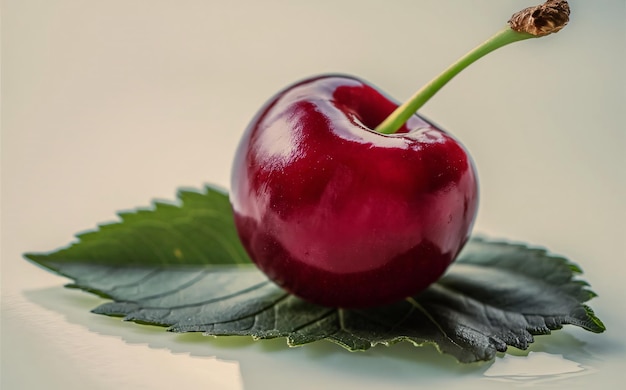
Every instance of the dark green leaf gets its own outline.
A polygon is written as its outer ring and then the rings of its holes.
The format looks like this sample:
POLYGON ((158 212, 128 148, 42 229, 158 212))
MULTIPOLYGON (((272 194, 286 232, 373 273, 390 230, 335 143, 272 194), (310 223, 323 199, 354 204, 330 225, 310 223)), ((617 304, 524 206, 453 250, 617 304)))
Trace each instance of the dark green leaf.
POLYGON ((290 295, 269 281, 251 265, 237 238, 226 193, 208 187, 205 192, 181 191, 179 205, 156 203, 153 209, 119 214, 122 222, 100 226, 98 231, 80 234, 78 242, 65 249, 47 254, 26 254, 28 258, 49 269, 72 278, 76 282, 70 286, 92 292, 113 300, 95 309, 96 313, 123 317, 127 320, 166 326, 173 332, 202 332, 212 335, 249 335, 256 338, 286 337, 289 345, 296 346, 320 340, 330 340, 350 350, 365 350, 375 345, 407 341, 420 345, 433 342, 442 352, 451 354, 463 362, 489 360, 509 346, 525 349, 533 340, 533 335, 547 334, 565 324, 573 324, 593 332, 604 332, 604 325, 584 303, 595 296, 586 283, 577 279, 580 269, 563 258, 549 255, 546 251, 517 244, 472 239, 446 275, 421 294, 389 306, 363 310, 346 310, 317 306, 290 295))

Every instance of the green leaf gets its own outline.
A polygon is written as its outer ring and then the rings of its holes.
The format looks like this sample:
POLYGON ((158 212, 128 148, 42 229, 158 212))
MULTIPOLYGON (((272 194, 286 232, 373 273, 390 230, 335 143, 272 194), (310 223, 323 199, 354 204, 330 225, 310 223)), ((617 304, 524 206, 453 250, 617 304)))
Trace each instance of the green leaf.
POLYGON ((181 190, 178 194, 178 203, 164 202, 155 202, 152 208, 119 212, 120 222, 99 225, 98 230, 77 234, 78 241, 68 247, 49 254, 26 254, 28 258, 52 270, 61 271, 50 267, 51 262, 58 260, 62 263, 101 264, 111 266, 154 265, 222 265, 250 264, 249 258, 240 243, 235 228, 229 201, 224 191, 208 186, 205 191, 181 190))
POLYGON ((180 191, 178 204, 155 203, 153 208, 121 213, 121 222, 99 226, 99 230, 78 235, 79 240, 67 248, 46 254, 25 254, 28 259, 74 280, 70 287, 86 290, 112 300, 94 309, 95 313, 123 317, 129 321, 166 326, 173 332, 203 332, 209 335, 248 335, 257 339, 285 337, 289 345, 296 346, 320 340, 330 340, 352 351, 368 349, 378 344, 388 345, 401 341, 409 341, 417 346, 430 343, 462 362, 489 360, 509 346, 525 349, 533 340, 533 335, 548 334, 566 324, 572 324, 597 333, 605 330, 604 325, 584 303, 595 296, 586 283, 576 278, 581 269, 562 257, 550 255, 544 250, 523 245, 473 238, 445 276, 422 293, 392 305, 362 310, 345 310, 314 305, 287 293, 269 281, 250 262, 237 237, 227 196, 224 192, 208 187, 204 192, 180 191))

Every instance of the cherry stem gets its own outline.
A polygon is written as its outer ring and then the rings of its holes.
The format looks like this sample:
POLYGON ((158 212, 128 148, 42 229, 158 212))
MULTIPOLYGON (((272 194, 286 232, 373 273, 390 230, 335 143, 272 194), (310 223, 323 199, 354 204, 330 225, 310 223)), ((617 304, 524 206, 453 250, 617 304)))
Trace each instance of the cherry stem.
POLYGON ((549 0, 541 6, 527 8, 513 15, 508 26, 458 60, 422 88, 407 101, 392 112, 393 113, 377 126, 375 130, 384 134, 392 134, 398 131, 408 119, 445 85, 453 78, 468 66, 492 51, 514 42, 544 36, 558 31, 566 25, 569 19, 569 8, 566 1, 558 0, 549 0))
POLYGON ((374 130, 386 134, 392 134, 399 130, 405 122, 445 85, 460 72, 480 58, 493 51, 508 44, 518 41, 535 37, 530 34, 517 32, 507 27, 482 44, 471 51, 454 63, 414 94, 410 99, 400 106, 374 130))

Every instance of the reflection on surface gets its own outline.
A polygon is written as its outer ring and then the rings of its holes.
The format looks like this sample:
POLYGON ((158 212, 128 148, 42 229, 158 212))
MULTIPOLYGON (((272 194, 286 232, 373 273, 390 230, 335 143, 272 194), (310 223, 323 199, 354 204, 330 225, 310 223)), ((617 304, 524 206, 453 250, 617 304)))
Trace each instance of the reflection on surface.
POLYGON ((529 352, 527 356, 521 356, 505 355, 489 368, 483 375, 487 378, 504 382, 515 383, 528 386, 572 377, 573 376, 586 375, 596 372, 592 368, 584 366, 574 361, 566 359, 561 355, 552 354, 543 352, 529 352))
MULTIPOLYGON (((122 322, 118 319, 93 314, 88 311, 104 301, 81 292, 56 287, 25 292, 26 299, 44 308, 62 314, 67 322, 79 325, 100 336, 117 336, 131 346, 146 345, 151 349, 171 351, 174 355, 189 354, 189 359, 205 361, 209 358, 224 362, 238 362, 243 388, 247 390, 290 389, 297 383, 299 389, 318 389, 320 383, 334 383, 333 388, 354 389, 384 388, 390 385, 399 389, 411 389, 418 383, 437 383, 477 377, 486 369, 487 364, 460 365, 452 356, 439 354, 433 346, 417 348, 408 343, 403 343, 389 347, 376 347, 365 353, 349 353, 340 347, 328 342, 320 342, 297 348, 289 348, 284 339, 265 340, 259 343, 248 337, 205 337, 198 333, 174 334, 165 332, 164 328, 122 322)), ((81 343, 93 343, 94 339, 83 336, 81 343)), ((207 367, 212 375, 218 375, 213 370, 207 367)), ((64 323, 58 323, 57 327, 64 327, 64 323)))
POLYGON ((59 288, 53 288, 27 292, 23 294, 2 294, 2 351, 11 351, 2 363, 3 374, 0 389, 81 389, 104 390, 116 388, 143 389, 163 389, 168 388, 238 390, 243 388, 238 362, 218 359, 214 356, 201 356, 191 360, 186 352, 177 354, 161 347, 144 348, 152 337, 164 336, 163 328, 144 326, 120 326, 119 320, 91 314, 89 310, 102 299, 59 288), (137 331, 138 337, 124 337, 127 331, 137 331), (115 328, 122 329, 115 333, 115 328), (87 320, 90 316, 93 322, 87 320))
POLYGON ((537 337, 529 352, 510 349, 511 354, 500 355, 495 362, 464 365, 458 364, 454 358, 438 353, 434 347, 428 346, 417 348, 408 343, 402 343, 389 347, 377 346, 366 353, 350 353, 329 342, 319 342, 298 348, 288 348, 284 339, 265 340, 257 343, 248 337, 205 337, 197 333, 179 334, 166 333, 163 328, 122 322, 117 319, 92 314, 88 311, 104 301, 80 292, 58 287, 24 292, 28 305, 60 313, 65 319, 46 325, 52 328, 63 328, 76 323, 90 332, 80 335, 83 345, 110 343, 114 354, 120 353, 120 357, 126 353, 124 344, 115 343, 108 337, 104 341, 100 336, 114 336, 121 339, 132 349, 146 345, 150 348, 141 353, 141 358, 159 365, 164 361, 163 352, 169 352, 185 365, 203 368, 203 376, 220 375, 216 365, 209 362, 238 365, 240 378, 234 387, 252 390, 271 388, 275 390, 292 388, 297 383, 299 389, 317 389, 320 383, 333 383, 332 388, 353 389, 385 388, 412 389, 417 385, 431 386, 443 385, 447 388, 469 388, 494 389, 501 388, 503 380, 524 386, 546 380, 553 380, 594 373, 590 366, 597 366, 583 343, 566 332, 558 331, 549 336, 537 337))

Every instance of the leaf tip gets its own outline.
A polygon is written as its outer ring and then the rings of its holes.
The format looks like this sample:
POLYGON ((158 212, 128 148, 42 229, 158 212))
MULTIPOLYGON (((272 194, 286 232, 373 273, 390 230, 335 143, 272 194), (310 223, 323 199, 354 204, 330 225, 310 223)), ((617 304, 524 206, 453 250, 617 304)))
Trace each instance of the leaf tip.
POLYGON ((50 253, 27 252, 21 255, 27 260, 35 265, 56 273, 59 273, 59 269, 49 261, 49 257, 50 253))
POLYGON ((204 190, 208 192, 211 191, 220 193, 223 195, 228 195, 228 190, 223 187, 216 184, 210 183, 206 183, 204 186, 204 190))
POLYGON ((569 261, 568 260, 568 265, 571 272, 578 274, 582 274, 583 272, 582 268, 578 265, 569 261))
POLYGON ((589 306, 585 305, 583 305, 583 307, 589 320, 590 320, 593 325, 594 326, 589 326, 588 329, 589 330, 595 333, 602 333, 606 331, 606 327, 602 321, 596 316, 594 312, 589 306))
POLYGON ((26 252, 22 254, 23 255, 21 256, 30 261, 37 262, 38 262, 38 258, 42 255, 37 253, 31 252, 26 252))

